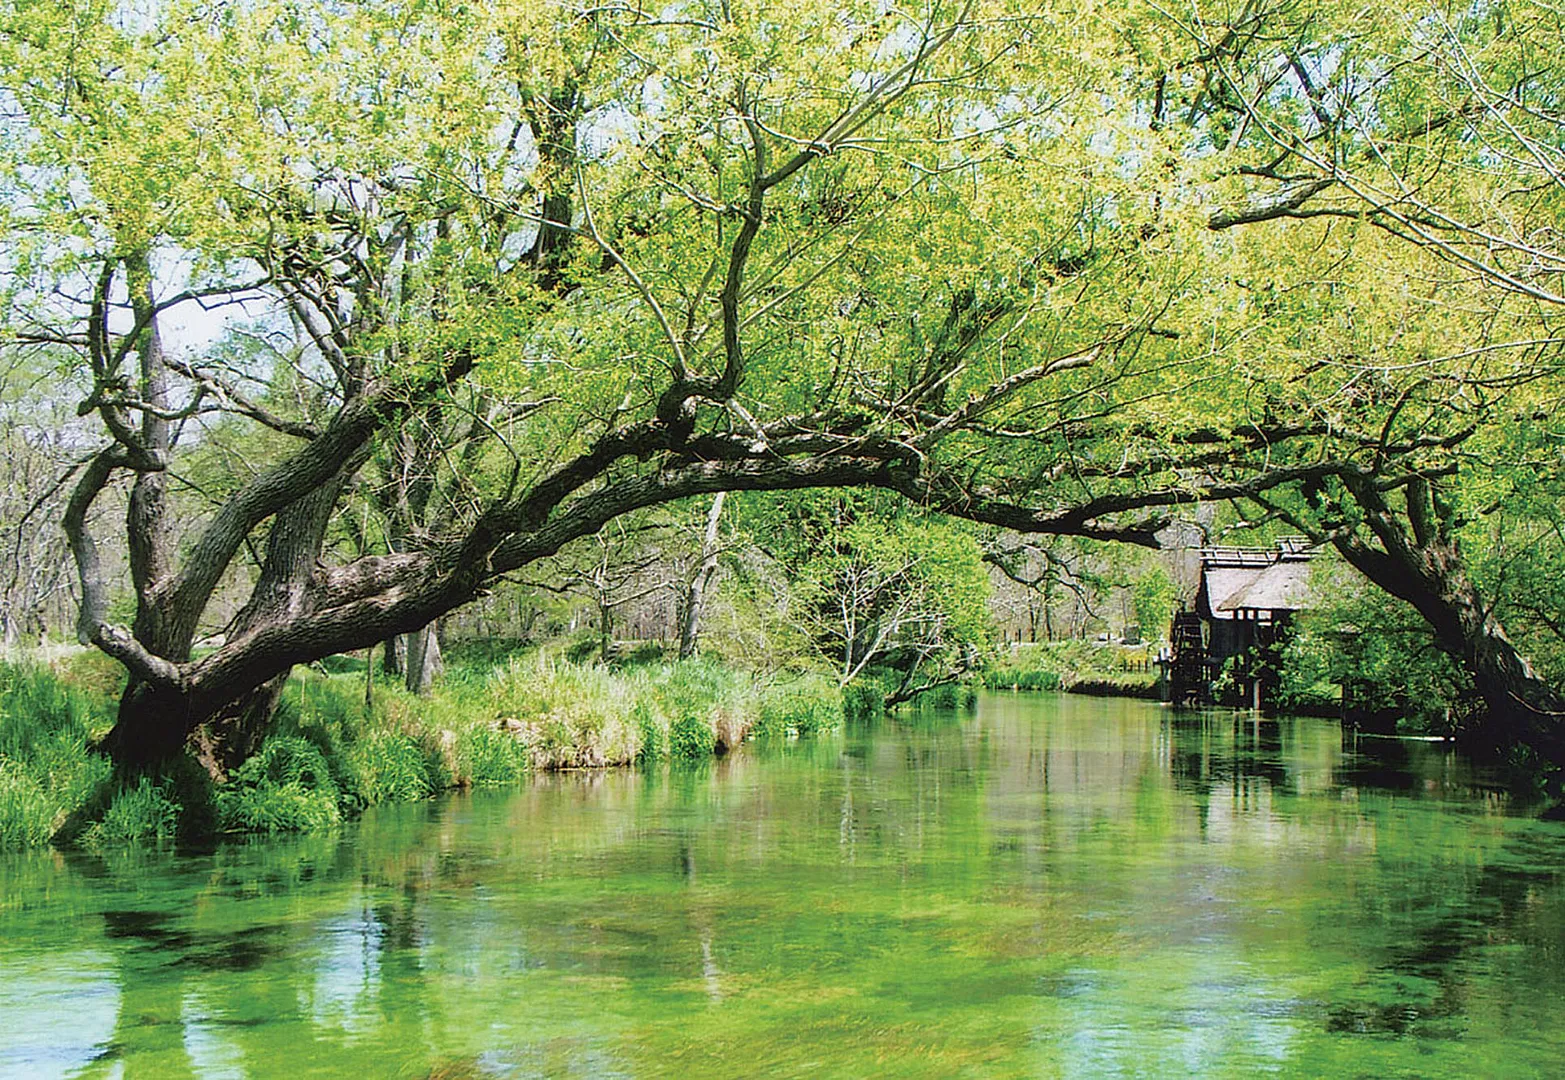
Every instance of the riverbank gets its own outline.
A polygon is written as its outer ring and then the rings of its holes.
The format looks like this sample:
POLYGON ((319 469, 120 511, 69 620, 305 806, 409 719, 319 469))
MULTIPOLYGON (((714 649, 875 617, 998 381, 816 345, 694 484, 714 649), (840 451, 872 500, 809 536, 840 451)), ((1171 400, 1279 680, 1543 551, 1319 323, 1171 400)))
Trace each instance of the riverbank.
POLYGON ((367 684, 363 662, 340 658, 333 664, 300 671, 290 680, 270 734, 256 755, 218 786, 193 761, 180 762, 163 774, 122 781, 91 748, 111 726, 120 683, 112 664, 95 654, 82 654, 51 665, 0 665, 0 851, 49 844, 97 847, 243 833, 275 833, 326 828, 377 803, 424 798, 444 790, 515 783, 538 771, 702 761, 726 752, 747 738, 807 735, 842 724, 843 696, 832 680, 812 673, 768 678, 701 660, 610 668, 582 666, 541 653, 492 665, 455 667, 430 695, 421 698, 393 686, 367 684))
POLYGON ((1013 645, 1006 648, 978 675, 977 683, 986 689, 1024 691, 1055 691, 1100 697, 1120 697, 1144 700, 1158 700, 1157 678, 1149 646, 1128 646, 1072 640, 1013 645))

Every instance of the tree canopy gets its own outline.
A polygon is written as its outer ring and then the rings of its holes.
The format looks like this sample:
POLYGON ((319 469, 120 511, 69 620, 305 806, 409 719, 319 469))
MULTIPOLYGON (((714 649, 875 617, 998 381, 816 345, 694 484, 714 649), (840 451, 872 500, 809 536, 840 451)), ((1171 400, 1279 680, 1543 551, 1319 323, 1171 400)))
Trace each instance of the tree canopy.
POLYGON ((890 7, 877 3, 618 5, 507 3, 7 3, 0 6, 5 145, 0 178, 8 336, 77 381, 103 443, 84 448, 65 522, 80 576, 83 638, 124 662, 133 678, 111 747, 126 762, 164 756, 202 728, 215 756, 258 692, 299 662, 417 630, 509 574, 638 509, 717 491, 866 485, 989 527, 1155 544, 1173 506, 1237 499, 1337 549, 1381 587, 1409 601, 1478 677, 1487 703, 1544 753, 1558 757, 1558 699, 1511 644, 1463 559, 1461 540, 1510 489, 1555 490, 1559 433, 1550 428, 1560 352, 1563 49, 1558 15, 1541 2, 1447 8, 1262 2, 1199 11, 1122 3, 1051 9, 1005 0, 890 7), (121 476, 131 480, 126 535, 137 610, 129 627, 110 619, 93 504, 121 476), (219 441, 243 438, 245 469, 209 492, 183 466, 219 441), (253 561, 251 598, 222 622, 211 607, 218 583, 253 561), (375 516, 385 543, 346 544, 344 531, 375 516), (196 637, 220 628, 223 643, 198 657, 196 637))

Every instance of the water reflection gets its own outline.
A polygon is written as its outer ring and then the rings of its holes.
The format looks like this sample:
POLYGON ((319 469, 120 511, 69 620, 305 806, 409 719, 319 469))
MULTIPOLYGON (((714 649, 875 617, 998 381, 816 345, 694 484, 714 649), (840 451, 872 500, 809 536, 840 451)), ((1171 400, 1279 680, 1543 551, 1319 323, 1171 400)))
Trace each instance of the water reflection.
POLYGON ((854 730, 839 738, 750 749, 698 770, 559 774, 518 790, 378 810, 338 835, 224 847, 204 854, 10 858, 0 866, 0 1074, 35 1076, 288 1076, 1023 1075, 1251 1075, 1258 1072, 1475 1074, 1497 1061, 1545 1075, 1565 1050, 1549 1012, 1565 990, 1565 829, 1516 817, 1456 756, 1437 744, 1345 743, 1336 725, 1314 721, 1260 722, 1226 713, 1177 714, 1141 703, 1004 696, 985 698, 976 718, 933 713, 854 730))

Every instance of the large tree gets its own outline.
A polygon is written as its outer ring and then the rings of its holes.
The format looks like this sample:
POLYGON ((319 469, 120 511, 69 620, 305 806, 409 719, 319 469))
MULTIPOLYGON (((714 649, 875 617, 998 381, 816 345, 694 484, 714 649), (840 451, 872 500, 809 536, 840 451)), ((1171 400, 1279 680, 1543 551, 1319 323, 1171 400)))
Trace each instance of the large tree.
MULTIPOLYGON (((1538 490, 1559 491, 1558 434, 1548 428, 1561 383, 1565 256, 1559 225, 1565 210, 1565 46, 1558 12, 1546 4, 1521 2, 1461 8, 1254 4, 1215 24, 1194 13, 1177 23, 1195 46, 1193 86, 1242 158, 1229 182, 1240 189, 1208 223, 1216 231, 1263 225, 1300 235, 1331 255, 1329 275, 1311 281, 1292 265, 1277 273, 1277 244, 1247 283, 1286 334, 1265 336, 1271 347, 1299 357, 1287 383, 1268 387, 1263 412, 1319 431, 1302 441, 1309 455, 1337 466, 1258 502, 1319 542, 1328 543, 1375 585, 1413 606, 1441 646, 1467 670, 1487 709, 1472 735, 1502 754, 1517 747, 1565 763, 1565 698, 1537 673, 1500 622, 1502 574, 1474 574, 1474 547, 1481 563, 1502 527, 1483 520, 1526 502, 1544 525, 1557 513, 1538 490), (1366 232, 1392 242, 1379 257, 1366 232)), ((1296 448, 1281 455, 1293 468, 1302 463, 1296 448)))
MULTIPOLYGON (((253 746, 279 679, 296 663, 417 631, 506 576, 643 507, 723 491, 867 485, 1001 529, 1154 542, 1164 507, 1209 497, 1311 507, 1319 492, 1419 493, 1517 391, 1468 353, 1521 332, 1509 309, 1477 301, 1515 271, 1473 272, 1459 245, 1430 243, 1384 212, 1310 202, 1350 183, 1290 165, 1281 120, 1314 115, 1334 133, 1288 153, 1366 169, 1384 147, 1348 123, 1316 77, 1342 42, 1372 39, 1394 57, 1417 22, 1301 19, 1299 6, 1248 4, 1222 28, 1150 9, 1043 13, 1024 3, 805 5, 781 14, 720 3, 675 8, 358 4, 306 10, 292 4, 45 5, 11 0, 0 17, 0 69, 11 92, 1 198, 15 340, 77 356, 106 442, 82 470, 64 517, 81 580, 81 637, 123 662, 131 676, 108 748, 127 766, 166 758, 194 736, 215 772, 253 746), (205 504, 184 490, 180 464, 221 422, 262 430, 252 467, 205 504), (115 624, 90 512, 105 489, 123 480, 135 617, 115 624), (198 344, 199 309, 239 305, 275 346, 276 362, 231 363, 198 344), (337 541, 349 513, 367 513, 365 463, 379 459, 388 545, 361 555, 337 541), (221 584, 241 579, 251 591, 213 652, 194 653, 221 584), (1388 313, 1416 304, 1428 318, 1398 334, 1388 313), (1492 385, 1479 407, 1447 416, 1445 404, 1492 385)), ((1429 139, 1454 127, 1441 101, 1388 96, 1373 123, 1429 139)), ((1354 93, 1419 79, 1342 78, 1354 93)), ((1321 536, 1346 541, 1343 524, 1320 518, 1321 536)))

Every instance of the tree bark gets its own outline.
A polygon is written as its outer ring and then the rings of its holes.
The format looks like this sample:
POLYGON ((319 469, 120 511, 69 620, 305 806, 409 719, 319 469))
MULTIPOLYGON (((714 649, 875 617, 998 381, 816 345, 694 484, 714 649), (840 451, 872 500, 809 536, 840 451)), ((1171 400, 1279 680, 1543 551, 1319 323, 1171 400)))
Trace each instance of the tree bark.
POLYGON ((188 696, 170 688, 153 685, 132 677, 122 693, 114 726, 98 746, 124 775, 137 775, 157 767, 183 752, 195 720, 193 703, 188 696))
POLYGON ((607 664, 613 659, 614 649, 614 640, 613 635, 614 627, 613 608, 607 604, 600 602, 598 606, 598 615, 600 646, 599 650, 601 662, 607 664))
POLYGON ((247 759, 258 750, 266 735, 289 676, 283 673, 246 694, 214 720, 197 725, 190 734, 188 744, 197 760, 216 781, 223 782, 229 771, 247 759))
POLYGON ((725 492, 718 492, 713 496, 703 536, 700 562, 688 585, 682 606, 678 657, 682 660, 693 656, 697 648, 709 585, 717 567, 719 549, 717 541, 721 514, 725 497, 725 492))
POLYGON ((444 667, 438 632, 438 622, 432 621, 415 631, 402 636, 406 644, 406 667, 405 684, 408 691, 422 696, 428 694, 436 679, 443 673, 444 667))
MULTIPOLYGON (((138 769, 175 753, 189 740, 203 766, 218 781, 259 747, 290 670, 288 666, 252 685, 236 685, 230 695, 217 690, 216 709, 199 707, 193 695, 161 690, 133 679, 122 698, 115 725, 102 746, 122 768, 138 769)), ((328 526, 346 477, 341 474, 302 497, 277 515, 269 533, 261 574, 248 603, 235 617, 229 637, 241 639, 266 627, 285 624, 307 610, 308 594, 328 526)), ((358 468, 355 461, 344 466, 350 472, 358 468)))
POLYGON ((406 635, 397 634, 387 638, 383 644, 382 670, 386 674, 400 679, 405 677, 407 666, 407 648, 406 635))

